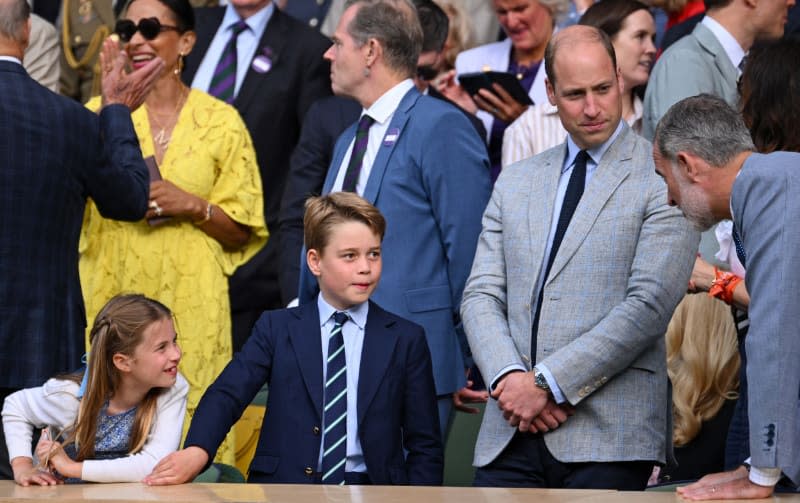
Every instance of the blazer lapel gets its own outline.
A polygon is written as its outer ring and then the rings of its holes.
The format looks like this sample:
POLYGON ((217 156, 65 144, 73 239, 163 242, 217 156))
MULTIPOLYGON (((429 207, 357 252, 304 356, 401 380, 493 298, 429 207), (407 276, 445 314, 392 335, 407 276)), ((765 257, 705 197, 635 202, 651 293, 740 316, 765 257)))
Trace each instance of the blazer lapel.
POLYGON ((527 217, 529 230, 528 234, 532 276, 525 279, 530 286, 530 296, 532 301, 538 292, 534 291, 543 263, 553 215, 555 199, 561 174, 561 170, 566 150, 566 143, 562 143, 559 147, 548 152, 540 170, 532 174, 530 178, 529 200, 527 217))
POLYGON ((257 46, 254 58, 261 54, 271 59, 271 68, 263 74, 256 72, 250 67, 252 61, 247 61, 248 69, 243 82, 234 102, 235 107, 239 110, 245 110, 254 105, 260 94, 263 90, 264 80, 275 73, 277 66, 281 64, 281 56, 286 49, 285 44, 289 38, 288 27, 282 18, 283 14, 279 9, 275 9, 257 46))
MULTIPOLYGON (((390 364, 397 343, 398 333, 393 327, 395 322, 387 318, 379 307, 370 301, 360 365, 358 389, 358 422, 359 428, 379 387, 390 364)), ((386 399, 394 399, 394 397, 387 397, 386 399)))
POLYGON ((631 158, 636 134, 625 125, 615 141, 604 154, 597 167, 581 199, 564 236, 549 275, 545 283, 552 281, 575 253, 590 231, 595 221, 608 200, 622 181, 626 178, 632 167, 631 158))
POLYGON ((387 130, 386 135, 397 135, 393 142, 385 142, 385 139, 381 139, 381 145, 372 166, 370 173, 364 192, 362 196, 374 205, 379 193, 383 177, 388 166, 390 158, 396 147, 402 140, 403 130, 420 95, 416 88, 412 88, 402 99, 394 114, 387 130))
POLYGON ((721 44, 710 29, 700 23, 695 29, 694 33, 698 41, 702 47, 714 56, 715 65, 725 81, 730 82, 735 82, 739 78, 738 69, 734 67, 721 44))
POLYGON ((298 318, 288 325, 290 343, 294 350, 304 383, 318 415, 318 419, 322 418, 323 387, 321 338, 319 320, 319 313, 316 302, 308 302, 293 312, 298 318))

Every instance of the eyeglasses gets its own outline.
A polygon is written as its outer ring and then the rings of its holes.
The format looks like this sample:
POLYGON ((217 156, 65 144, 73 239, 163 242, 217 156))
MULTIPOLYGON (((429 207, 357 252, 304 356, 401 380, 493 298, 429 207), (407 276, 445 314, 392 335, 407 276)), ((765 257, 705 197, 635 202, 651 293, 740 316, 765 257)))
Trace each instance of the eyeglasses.
POLYGON ((137 26, 133 21, 125 19, 117 21, 114 32, 119 35, 120 39, 124 42, 129 42, 138 30, 146 40, 154 40, 161 32, 170 30, 175 31, 179 31, 177 26, 162 25, 157 17, 141 18, 137 26))
POLYGON ((417 77, 425 81, 430 81, 434 79, 438 75, 438 71, 431 65, 423 65, 417 67, 417 77))

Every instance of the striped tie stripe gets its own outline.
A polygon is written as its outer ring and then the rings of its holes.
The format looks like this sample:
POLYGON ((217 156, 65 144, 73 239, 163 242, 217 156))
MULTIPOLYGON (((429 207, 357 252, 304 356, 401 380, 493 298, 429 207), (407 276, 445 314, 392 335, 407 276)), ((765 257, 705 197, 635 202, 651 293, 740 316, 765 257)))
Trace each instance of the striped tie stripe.
POLYGON ((346 362, 342 329, 348 318, 345 313, 339 312, 333 314, 334 325, 328 341, 328 356, 326 362, 326 373, 327 379, 325 383, 323 416, 324 422, 323 452, 322 459, 322 482, 328 484, 343 484, 346 463, 347 433, 347 381, 346 362))

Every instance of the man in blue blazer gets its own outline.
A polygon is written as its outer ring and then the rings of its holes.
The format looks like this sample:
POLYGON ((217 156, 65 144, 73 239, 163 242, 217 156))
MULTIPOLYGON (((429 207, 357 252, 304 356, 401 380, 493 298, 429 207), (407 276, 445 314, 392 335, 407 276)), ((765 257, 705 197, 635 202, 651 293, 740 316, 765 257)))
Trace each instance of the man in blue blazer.
MULTIPOLYGON (((439 404, 440 425, 444 435, 452 404, 452 394, 465 385, 465 363, 461 349, 467 345, 460 328, 459 309, 463 288, 470 269, 480 229, 480 219, 491 192, 486 147, 470 123, 459 110, 439 100, 420 95, 412 81, 422 43, 422 32, 413 5, 407 0, 355 1, 347 8, 333 37, 333 45, 324 56, 331 61, 332 86, 335 94, 353 97, 364 107, 359 123, 373 123, 366 131, 359 132, 359 145, 354 145, 359 125, 352 125, 338 140, 322 193, 344 190, 353 190, 378 207, 387 219, 388 229, 383 245, 383 257, 389 266, 374 296, 375 301, 387 309, 424 326, 431 354, 439 404)), ((315 297, 315 284, 306 270, 301 273, 300 304, 311 302, 315 297)))
POLYGON ((706 229, 720 220, 731 219, 738 232, 737 255, 747 270, 745 281, 751 299, 748 312, 750 326, 746 341, 750 459, 736 470, 708 475, 693 484, 677 489, 681 496, 688 500, 751 499, 769 498, 776 486, 784 485, 794 493, 800 485, 800 372, 800 315, 796 295, 800 274, 797 263, 800 258, 800 236, 796 224, 800 215, 800 154, 792 152, 755 153, 751 136, 740 115, 719 97, 703 94, 680 101, 671 107, 660 121, 655 133, 653 154, 657 171, 668 184, 668 204, 679 207, 698 229, 706 229))
POLYGON ((437 423, 436 401, 429 353, 421 327, 385 311, 368 299, 379 281, 382 269, 381 242, 387 224, 377 208, 353 193, 341 192, 309 200, 305 216, 305 239, 308 244, 307 261, 321 288, 315 302, 295 308, 267 312, 259 319, 247 343, 205 393, 194 416, 183 449, 162 459, 144 482, 155 485, 181 483, 190 480, 209 465, 226 434, 265 382, 270 386, 266 415, 248 477, 249 482, 404 485, 437 485, 442 483, 443 451, 437 423))
MULTIPOLYGON (((77 368, 84 352, 85 315, 78 274, 78 240, 87 196, 91 197, 106 217, 127 220, 139 220, 146 213, 149 184, 147 169, 141 156, 129 109, 138 106, 164 67, 160 57, 132 75, 124 75, 124 55, 106 65, 104 72, 105 105, 98 116, 73 101, 55 94, 32 80, 20 63, 29 38, 29 8, 26 0, 3 0, 0 4, 0 100, 0 314, 0 401, 18 389, 37 385, 53 375, 77 368)), ((0 478, 12 478, 3 434, 0 430, 0 478)))

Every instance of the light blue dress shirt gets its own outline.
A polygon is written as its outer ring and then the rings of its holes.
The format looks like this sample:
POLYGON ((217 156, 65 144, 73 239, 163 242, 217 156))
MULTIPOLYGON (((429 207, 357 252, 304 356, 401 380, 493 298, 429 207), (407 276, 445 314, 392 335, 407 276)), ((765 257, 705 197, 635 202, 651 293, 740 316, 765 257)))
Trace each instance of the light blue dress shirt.
MULTIPOLYGON (((237 38, 237 63, 234 96, 238 95, 241 86, 258 48, 258 44, 275 9, 274 5, 271 1, 266 7, 246 19, 248 29, 244 30, 237 38)), ((221 23, 205 54, 192 82, 192 87, 207 93, 216 68, 224 49, 230 39, 232 26, 240 20, 239 16, 231 5, 228 5, 221 23)))
MULTIPOLYGON (((345 471, 366 473, 367 469, 358 433, 358 422, 357 405, 359 374, 369 303, 365 302, 344 311, 351 319, 342 326, 342 333, 344 341, 347 383, 347 439, 345 471)), ((320 292, 317 302, 320 318, 320 327, 323 362, 327 359, 329 337, 334 325, 333 314, 339 310, 328 304, 320 292)), ((323 437, 320 443, 320 451, 318 461, 318 470, 322 470, 322 462, 325 426, 323 417, 323 437)), ((323 363, 323 383, 327 378, 327 367, 323 363)))

